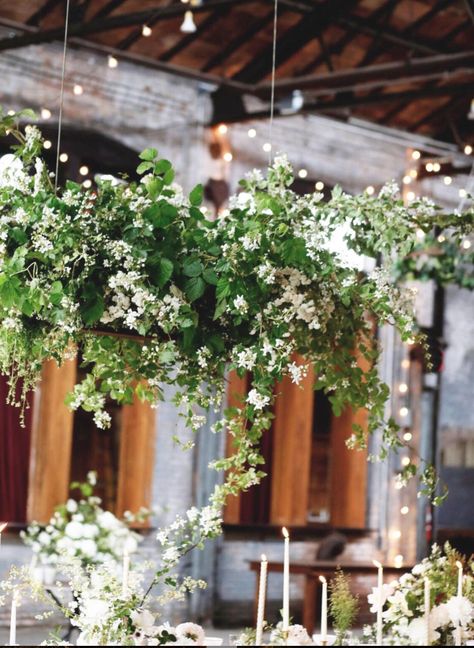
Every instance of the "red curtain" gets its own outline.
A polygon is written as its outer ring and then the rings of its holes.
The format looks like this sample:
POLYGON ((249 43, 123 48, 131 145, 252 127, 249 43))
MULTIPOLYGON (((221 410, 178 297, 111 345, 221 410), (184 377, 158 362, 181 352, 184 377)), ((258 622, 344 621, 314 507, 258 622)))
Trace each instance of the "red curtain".
POLYGON ((22 523, 26 522, 26 515, 30 450, 31 434, 31 407, 25 411, 25 427, 20 426, 20 413, 18 408, 7 405, 6 400, 8 392, 7 378, 0 376, 0 522, 22 523))

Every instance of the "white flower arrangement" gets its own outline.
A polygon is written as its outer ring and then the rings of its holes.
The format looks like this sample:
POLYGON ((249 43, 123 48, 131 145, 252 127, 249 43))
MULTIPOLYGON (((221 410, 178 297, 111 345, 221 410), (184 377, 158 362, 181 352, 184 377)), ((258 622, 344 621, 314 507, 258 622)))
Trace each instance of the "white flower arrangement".
MULTIPOLYGON (((424 581, 429 578, 431 591, 430 628, 430 645, 448 645, 452 642, 455 631, 460 628, 463 640, 474 638, 474 584, 473 561, 462 557, 446 543, 444 553, 439 546, 434 545, 430 556, 414 566, 411 572, 401 576, 399 580, 388 584, 384 584, 381 598, 384 608, 383 616, 384 626, 384 634, 391 645, 423 645, 426 640, 426 621, 424 603, 424 581), (463 596, 457 596, 458 578, 458 568, 455 564, 460 561, 464 564, 463 596)), ((372 613, 378 612, 379 590, 375 588, 368 598, 372 613)), ((374 628, 366 629, 366 636, 374 637, 374 628)))
POLYGON ((70 498, 65 504, 58 506, 48 524, 44 526, 37 523, 31 524, 21 535, 25 544, 31 547, 35 557, 35 561, 44 566, 57 566, 64 556, 80 560, 84 566, 101 564, 108 561, 121 562, 125 550, 130 554, 136 552, 141 539, 140 535, 130 530, 129 524, 136 519, 143 520, 149 514, 143 508, 136 517, 129 514, 126 520, 119 520, 112 512, 101 509, 101 499, 94 495, 94 488, 97 482, 96 472, 89 472, 85 483, 71 483, 71 490, 79 489, 83 497, 78 501, 70 498))

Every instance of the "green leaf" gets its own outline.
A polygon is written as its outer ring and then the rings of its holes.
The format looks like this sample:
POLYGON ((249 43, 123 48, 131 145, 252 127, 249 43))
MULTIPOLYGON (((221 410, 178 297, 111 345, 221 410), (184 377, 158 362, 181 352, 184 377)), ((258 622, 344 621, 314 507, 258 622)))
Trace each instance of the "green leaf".
POLYGON ((175 177, 175 172, 173 168, 170 168, 163 176, 163 183, 166 185, 170 185, 173 181, 175 177))
POLYGON ((150 181, 146 183, 146 187, 149 194, 152 199, 156 199, 162 191, 163 187, 163 179, 155 178, 150 180, 150 181))
POLYGON ((199 207, 202 204, 204 192, 204 189, 202 184, 198 184, 191 192, 189 198, 191 205, 195 207, 199 207))
POLYGON ((169 171, 172 167, 172 166, 171 162, 165 159, 162 159, 155 163, 154 168, 154 172, 158 175, 163 174, 169 171))
POLYGON ((201 277, 193 277, 186 281, 185 286, 185 292, 189 300, 192 302, 200 298, 204 293, 206 286, 204 281, 201 277))
POLYGON ((203 277, 207 283, 213 285, 217 285, 219 280, 217 275, 215 271, 211 268, 205 268, 203 272, 203 277))
POLYGON ((190 257, 184 261, 183 268, 183 273, 188 277, 197 277, 201 275, 203 270, 202 263, 197 259, 193 257, 190 257))
POLYGON ((63 287, 60 281, 56 281, 52 284, 49 297, 52 304, 56 306, 59 306, 63 297, 63 287))
POLYGON ((159 266, 159 273, 158 284, 160 288, 163 288, 168 282, 171 278, 173 274, 174 268, 173 262, 164 257, 160 259, 159 266))
POLYGON ((227 302, 224 298, 224 300, 220 301, 217 306, 214 314, 213 319, 216 320, 226 311, 227 307, 227 302))
POLYGON ((8 280, 2 284, 0 288, 0 301, 1 305, 7 308, 10 308, 15 305, 17 297, 17 292, 13 283, 9 280, 8 280))
POLYGON ((145 161, 152 162, 157 158, 158 152, 155 148, 146 148, 139 156, 140 159, 145 161))
POLYGON ((154 166, 153 162, 145 161, 141 163, 140 163, 138 167, 137 168, 137 172, 140 176, 141 175, 150 170, 154 168, 154 166))

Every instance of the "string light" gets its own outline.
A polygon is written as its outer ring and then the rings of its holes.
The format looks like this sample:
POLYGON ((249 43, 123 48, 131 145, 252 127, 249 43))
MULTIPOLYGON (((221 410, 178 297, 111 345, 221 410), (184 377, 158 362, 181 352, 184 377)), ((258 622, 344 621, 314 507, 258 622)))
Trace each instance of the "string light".
POLYGON ((403 555, 399 554, 400 555, 396 555, 394 559, 394 566, 397 568, 401 568, 403 567, 404 559, 403 555))
POLYGON ((399 391, 402 395, 403 394, 407 393, 408 389, 408 385, 405 383, 401 383, 399 386, 399 391))
POLYGON ((402 360, 401 365, 403 369, 408 369, 410 366, 410 360, 406 358, 402 360))
POLYGON ((462 247, 467 250, 468 249, 471 247, 471 242, 468 240, 464 240, 462 244, 462 247))
POLYGON ((395 540, 399 540, 401 538, 402 534, 402 532, 398 529, 392 529, 389 534, 391 539, 395 540))
POLYGON ((45 140, 43 143, 43 145, 44 149, 48 150, 51 149, 52 145, 52 142, 48 140, 45 140))
POLYGON ((231 162, 233 158, 233 157, 232 153, 228 151, 224 153, 223 158, 226 162, 231 162))
POLYGON ((142 30, 142 36, 145 37, 150 37, 152 34, 152 28, 147 25, 143 25, 142 30))
POLYGON ((50 110, 46 108, 42 108, 41 111, 41 116, 43 120, 48 120, 51 118, 52 114, 50 110))
POLYGON ((228 128, 226 124, 220 124, 217 129, 219 134, 224 135, 228 132, 228 128))
POLYGON ((317 191, 323 191, 324 189, 324 182, 320 181, 318 181, 317 183, 316 181, 315 187, 317 191))
POLYGON ((437 238, 438 242, 443 243, 446 239, 444 235, 439 235, 437 238))
POLYGON ((412 181, 412 177, 409 175, 405 175, 403 178, 403 184, 407 185, 411 183, 412 181))
POLYGON ((409 174, 409 175, 412 179, 416 179, 418 176, 418 171, 415 169, 410 169, 409 174))
POLYGON ((408 506, 404 506, 400 509, 400 513, 405 516, 406 515, 408 514, 410 510, 408 506))
POLYGON ((407 407, 403 406, 404 407, 401 407, 399 411, 399 415, 402 417, 404 417, 408 416, 409 411, 407 407))
POLYGON ((425 165, 425 167, 426 171, 430 173, 433 172, 433 164, 430 162, 425 165))
POLYGON ((461 188, 458 193, 460 198, 464 198, 467 197, 467 192, 466 190, 461 188))
POLYGON ((67 162, 69 158, 67 153, 62 153, 60 156, 60 160, 62 163, 66 163, 67 162))
POLYGON ((75 84, 73 88, 73 91, 74 95, 79 96, 81 96, 82 95, 84 91, 82 86, 79 84, 75 84))
POLYGON ((471 155, 473 151, 473 147, 469 144, 464 147, 464 153, 467 155, 471 155))
POLYGON ((109 55, 108 58, 108 66, 109 68, 114 69, 118 67, 118 60, 115 56, 111 55, 109 55))
POLYGON ((404 441, 409 442, 412 440, 413 436, 411 432, 405 432, 403 436, 404 441))
POLYGON ((437 173, 438 172, 441 170, 441 165, 438 163, 434 163, 433 166, 433 171, 437 173))
POLYGON ((265 152, 270 152, 272 150, 272 146, 269 142, 265 142, 262 147, 265 152))
POLYGON ((409 191, 407 194, 407 200, 411 202, 411 201, 415 200, 416 196, 414 192, 413 191, 409 191))
POLYGON ((80 175, 85 176, 87 176, 89 173, 89 169, 88 167, 84 165, 85 166, 81 166, 79 170, 80 175))
POLYGON ((403 457, 401 462, 404 467, 408 466, 411 462, 410 458, 408 457, 403 457))
POLYGON ((254 128, 250 128, 247 133, 249 138, 255 138, 257 134, 256 130, 254 128))
POLYGON ((88 179, 83 182, 83 187, 87 189, 90 189, 92 186, 92 181, 89 179, 88 179))
POLYGON ((444 180, 444 184, 448 186, 452 184, 452 178, 449 176, 445 176, 443 182, 444 180))
POLYGON ((305 179, 308 175, 308 171, 305 169, 303 168, 299 170, 298 175, 301 179, 305 179))
POLYGON ((412 153, 412 159, 415 160, 419 160, 421 158, 421 154, 420 151, 416 150, 415 149, 412 153))
POLYGON ((370 186, 366 187, 366 193, 370 196, 374 194, 375 190, 375 189, 372 185, 368 185, 370 186))

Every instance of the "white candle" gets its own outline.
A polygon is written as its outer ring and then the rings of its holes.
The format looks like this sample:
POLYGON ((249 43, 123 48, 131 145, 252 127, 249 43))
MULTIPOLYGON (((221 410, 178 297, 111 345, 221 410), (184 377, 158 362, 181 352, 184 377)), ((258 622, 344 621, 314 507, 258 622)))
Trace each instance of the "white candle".
POLYGON ((321 607, 321 643, 326 646, 327 640, 327 625, 328 603, 328 590, 327 581, 324 576, 319 576, 319 579, 322 584, 321 607))
POLYGON ((456 566, 458 569, 458 583, 457 596, 462 598, 463 594, 463 567, 461 562, 460 561, 456 561, 456 566))
POLYGON ((431 635, 430 628, 430 609, 431 603, 430 599, 431 595, 431 586, 429 578, 424 578, 424 610, 426 630, 426 636, 425 645, 428 646, 430 645, 430 639, 431 635))
POLYGON ((383 610, 383 566, 379 562, 374 560, 373 562, 374 566, 378 568, 378 576, 377 589, 378 593, 377 618, 377 622, 376 645, 383 645, 383 620, 382 616, 383 610))
POLYGON ((284 526, 282 530, 284 538, 284 560, 283 583, 283 631, 287 631, 289 629, 290 621, 289 601, 290 571, 290 553, 289 534, 286 528, 284 526))
POLYGON ((259 586, 258 608, 257 615, 256 640, 256 645, 258 646, 262 645, 263 629, 265 610, 266 595, 268 562, 266 556, 262 554, 261 559, 260 579, 259 586))
POLYGON ((16 635, 17 613, 17 593, 14 589, 12 596, 11 612, 10 625, 10 630, 9 645, 12 646, 18 645, 16 643, 16 635))
POLYGON ((122 595, 125 599, 128 595, 128 584, 130 565, 130 557, 127 549, 124 549, 123 560, 122 584, 122 595))
POLYGON ((2 540, 2 534, 5 529, 6 529, 7 525, 7 523, 4 523, 0 524, 0 546, 1 548, 2 540))

